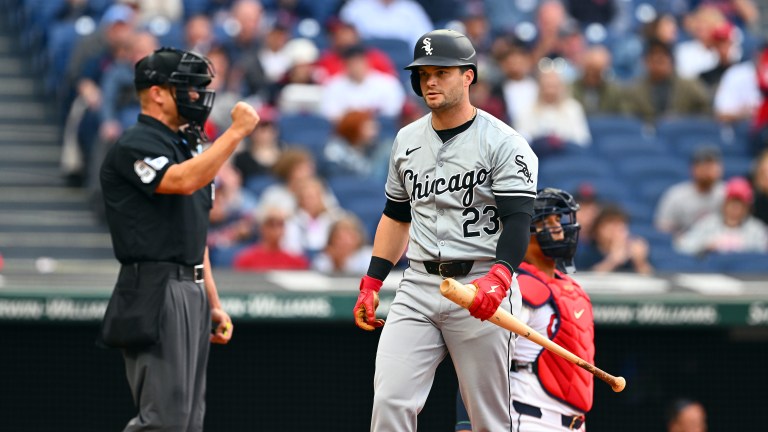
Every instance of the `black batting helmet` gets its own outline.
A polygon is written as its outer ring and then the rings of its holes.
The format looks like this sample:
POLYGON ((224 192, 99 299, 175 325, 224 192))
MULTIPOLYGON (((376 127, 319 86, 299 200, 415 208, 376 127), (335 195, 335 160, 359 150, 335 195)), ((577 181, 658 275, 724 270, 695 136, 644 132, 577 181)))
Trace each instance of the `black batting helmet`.
POLYGON ((532 218, 531 233, 536 235, 537 240, 542 251, 545 255, 556 260, 561 270, 570 270, 573 266, 573 258, 577 249, 580 227, 576 218, 576 214, 580 207, 571 194, 563 190, 555 188, 545 188, 538 191, 537 196, 534 201, 534 213, 532 218), (560 223, 564 234, 564 239, 556 242, 548 229, 537 232, 534 223, 551 214, 561 215, 560 223))
POLYGON ((414 48, 414 61, 404 68, 411 71, 411 82, 413 90, 418 96, 422 96, 418 72, 415 70, 420 66, 469 66, 474 72, 473 85, 477 80, 477 57, 476 52, 470 40, 465 35, 453 30, 439 29, 427 33, 420 37, 414 48))

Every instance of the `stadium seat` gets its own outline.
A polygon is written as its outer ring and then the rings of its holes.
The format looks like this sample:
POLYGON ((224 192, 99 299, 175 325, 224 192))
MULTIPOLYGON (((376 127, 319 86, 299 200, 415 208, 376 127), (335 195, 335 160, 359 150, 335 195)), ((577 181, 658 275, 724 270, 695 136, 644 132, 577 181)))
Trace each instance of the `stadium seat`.
POLYGON ((708 267, 704 260, 691 256, 678 253, 670 246, 656 245, 650 248, 649 258, 656 271, 662 273, 695 272, 702 272, 711 271, 708 267))
POLYGON ((600 139, 602 136, 610 134, 619 134, 635 136, 640 136, 644 134, 646 130, 644 123, 639 119, 634 117, 615 115, 590 115, 587 120, 593 140, 600 139))
POLYGON ((681 155, 686 157, 690 155, 695 148, 704 144, 716 145, 722 148, 724 143, 723 135, 728 133, 723 131, 721 124, 709 118, 701 117, 679 117, 660 119, 656 124, 656 134, 659 140, 666 146, 681 155))
POLYGON ((747 157, 739 156, 724 156, 722 160, 724 174, 724 178, 728 179, 735 176, 747 177, 750 175, 753 168, 753 160, 747 157))
POLYGON ((401 39, 389 38, 370 38, 364 40, 364 43, 369 46, 380 50, 387 54, 394 64, 396 71, 401 72, 413 59, 413 49, 408 43, 401 39))
POLYGON ((593 145, 595 148, 595 152, 608 159, 614 161, 631 158, 644 157, 651 155, 664 155, 668 153, 667 148, 662 145, 653 137, 643 134, 637 135, 633 133, 618 132, 608 132, 600 135, 593 136, 593 145))
POLYGON ((648 225, 652 224, 654 208, 651 204, 638 200, 628 200, 620 203, 621 208, 628 214, 630 223, 639 224, 644 224, 648 225))
POLYGON ((615 178, 615 173, 612 166, 606 161, 598 157, 583 155, 558 155, 540 160, 539 173, 539 184, 544 185, 562 185, 574 181, 593 181, 599 179, 610 179, 615 178))
POLYGON ((689 169, 687 161, 677 158, 669 156, 649 156, 621 160, 617 162, 617 170, 621 177, 626 182, 633 187, 637 187, 650 180, 661 180, 680 181, 686 179, 688 176, 689 169))
POLYGON ((320 115, 307 113, 284 113, 278 119, 277 123, 279 132, 280 140, 291 146, 299 146, 308 149, 318 161, 322 160, 323 150, 332 132, 332 125, 330 121, 320 115))
POLYGON ((362 178, 358 176, 350 175, 338 175, 336 176, 330 176, 327 181, 329 187, 336 197, 343 208, 348 209, 367 197, 378 201, 382 208, 385 201, 384 186, 384 182, 374 179, 362 178))
POLYGON ((74 22, 63 22, 53 25, 49 30, 50 42, 47 51, 48 57, 47 61, 48 65, 46 73, 45 87, 47 94, 54 94, 62 81, 62 78, 65 74, 70 58, 71 53, 81 36, 78 32, 74 22))
POLYGON ((255 197, 259 198, 262 192, 268 187, 278 182, 278 179, 270 175, 263 175, 259 176, 254 176, 247 179, 244 184, 244 188, 255 197))
POLYGON ((673 179, 666 178, 664 179, 650 179, 640 184, 635 186, 636 191, 639 198, 655 207, 658 203, 658 201, 665 191, 678 182, 673 179))
POLYGON ((712 254, 706 257, 704 261, 710 270, 725 273, 765 273, 765 270, 768 269, 768 254, 764 253, 724 253, 722 254, 712 254))

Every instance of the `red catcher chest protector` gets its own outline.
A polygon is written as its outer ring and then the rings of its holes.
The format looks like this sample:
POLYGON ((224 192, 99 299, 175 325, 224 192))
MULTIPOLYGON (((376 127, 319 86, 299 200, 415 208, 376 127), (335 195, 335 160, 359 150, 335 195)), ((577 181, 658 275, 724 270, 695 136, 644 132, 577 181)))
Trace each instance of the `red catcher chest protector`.
MULTIPOLYGON (((539 308, 548 302, 552 304, 559 321, 558 327, 553 334, 547 334, 551 340, 588 362, 594 365, 594 328, 592 307, 589 297, 573 279, 556 270, 556 278, 551 278, 531 264, 525 262, 520 265, 518 280, 524 302, 532 308, 539 308)), ((542 348, 534 366, 542 387, 550 396, 583 412, 589 412, 593 403, 593 375, 572 363, 549 351, 542 348)))

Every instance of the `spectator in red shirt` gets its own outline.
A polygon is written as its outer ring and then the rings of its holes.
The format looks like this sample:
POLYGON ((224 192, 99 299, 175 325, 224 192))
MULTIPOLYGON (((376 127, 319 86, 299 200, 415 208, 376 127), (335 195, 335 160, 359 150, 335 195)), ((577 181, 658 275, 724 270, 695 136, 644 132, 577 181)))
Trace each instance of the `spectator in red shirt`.
MULTIPOLYGON (((348 48, 353 46, 360 45, 362 41, 355 27, 350 24, 338 19, 332 19, 328 25, 328 29, 330 38, 330 46, 321 55, 316 64, 316 66, 321 76, 320 80, 324 81, 344 71, 345 69, 345 63, 342 53, 348 48)), ((367 47, 365 55, 371 68, 380 72, 395 76, 399 76, 390 57, 384 52, 378 49, 371 47, 367 47)))
POLYGON ((280 245, 285 233, 285 224, 287 217, 286 213, 281 209, 276 207, 268 207, 259 214, 259 223, 260 241, 238 253, 235 258, 233 266, 236 270, 253 271, 286 270, 303 270, 309 268, 309 262, 304 256, 291 254, 283 250, 280 245))

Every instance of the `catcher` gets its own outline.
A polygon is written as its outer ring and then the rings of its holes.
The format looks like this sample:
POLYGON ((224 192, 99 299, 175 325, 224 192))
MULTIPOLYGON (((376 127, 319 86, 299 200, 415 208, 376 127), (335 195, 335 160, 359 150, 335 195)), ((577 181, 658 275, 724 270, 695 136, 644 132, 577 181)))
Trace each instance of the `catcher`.
MULTIPOLYGON (((575 218, 579 206, 570 194, 560 189, 546 188, 539 191, 535 200, 529 245, 523 262, 518 269, 518 280, 523 300, 523 306, 518 318, 534 329, 588 362, 594 362, 594 327, 591 302, 588 296, 576 282, 566 274, 574 271, 573 260, 576 249, 580 227, 575 218)), ((525 338, 519 338, 513 356, 510 374, 513 431, 551 431, 584 430, 585 414, 592 408, 593 394, 593 375, 525 338)), ((457 396, 457 418, 456 431, 472 431, 471 424, 459 392, 457 396)))

